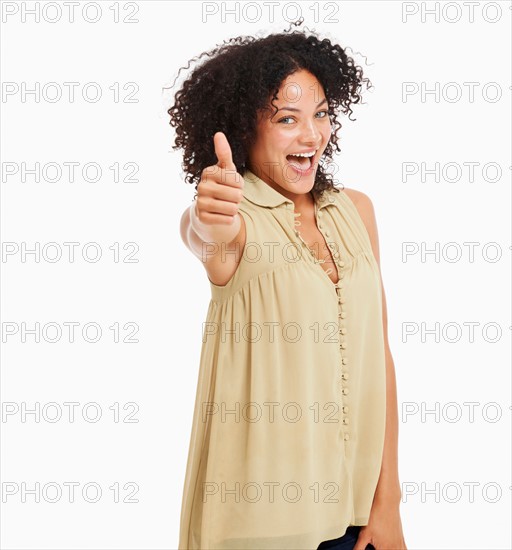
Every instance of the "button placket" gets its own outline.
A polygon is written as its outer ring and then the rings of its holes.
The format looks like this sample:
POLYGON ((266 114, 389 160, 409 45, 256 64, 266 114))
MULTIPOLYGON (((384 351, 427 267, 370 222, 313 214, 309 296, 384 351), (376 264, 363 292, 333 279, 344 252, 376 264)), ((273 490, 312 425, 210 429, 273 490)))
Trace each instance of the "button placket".
MULTIPOLYGON (((335 243, 328 243, 329 231, 325 227, 325 222, 318 221, 322 217, 322 213, 319 207, 315 203, 315 215, 318 229, 322 234, 330 249, 335 264, 336 262, 339 279, 337 283, 331 283, 335 288, 337 298, 338 312, 339 340, 341 380, 341 395, 343 418, 342 416, 343 436, 344 441, 348 441, 351 438, 348 430, 349 422, 349 407, 344 403, 348 400, 349 390, 348 383, 349 377, 349 373, 347 369, 348 359, 346 356, 347 343, 346 339, 347 329, 343 322, 347 316, 345 309, 345 297, 343 293, 344 287, 342 283, 344 275, 343 269, 345 264, 341 259, 335 243)), ((313 257, 315 262, 322 263, 326 260, 317 260, 314 256, 314 252, 305 242, 297 228, 301 223, 299 219, 300 213, 294 212, 294 217, 295 233, 305 247, 313 257)), ((330 268, 324 272, 329 276, 333 269, 330 268)), ((323 196, 319 201, 323 201, 323 196)))
POLYGON ((347 329, 344 322, 346 318, 344 288, 341 284, 342 278, 344 275, 342 270, 343 262, 337 260, 338 270, 340 274, 340 278, 336 286, 336 290, 338 298, 339 320, 339 331, 341 374, 341 391, 343 404, 342 409, 343 414, 342 421, 342 425, 344 429, 343 435, 344 441, 348 441, 350 439, 350 435, 348 431, 349 422, 348 411, 348 406, 344 404, 350 392, 348 387, 349 373, 347 369, 348 359, 345 355, 347 347, 347 343, 346 339, 347 329))
MULTIPOLYGON (((349 373, 347 369, 348 359, 345 355, 347 347, 347 343, 346 339, 347 329, 344 323, 347 315, 345 309, 345 301, 343 281, 344 274, 343 269, 345 264, 341 259, 340 254, 334 242, 328 243, 328 245, 331 250, 332 257, 337 266, 339 278, 338 282, 334 284, 337 296, 338 312, 339 340, 341 379, 341 398, 343 403, 342 408, 343 415, 342 420, 342 425, 344 429, 343 434, 344 441, 348 441, 350 437, 348 429, 349 424, 348 407, 345 403, 349 394, 348 379, 349 381, 349 373)), ((325 222, 318 222, 317 226, 319 230, 324 236, 326 242, 330 235, 328 228, 325 228, 325 222)), ((315 206, 315 211, 317 219, 322 217, 322 211, 315 206)), ((333 270, 329 270, 329 273, 333 270)))

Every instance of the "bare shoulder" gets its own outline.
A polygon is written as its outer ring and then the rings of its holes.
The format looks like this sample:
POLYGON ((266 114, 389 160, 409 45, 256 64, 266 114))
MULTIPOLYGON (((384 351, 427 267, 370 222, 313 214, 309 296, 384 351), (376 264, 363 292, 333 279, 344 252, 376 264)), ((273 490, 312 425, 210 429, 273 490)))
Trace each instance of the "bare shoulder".
POLYGON ((379 247, 377 223, 373 203, 368 195, 358 190, 345 187, 341 192, 346 194, 346 195, 354 204, 367 230, 373 250, 378 262, 379 260, 379 247))
POLYGON ((358 208, 363 207, 363 208, 371 206, 371 201, 368 195, 358 190, 350 188, 344 187, 343 190, 340 190, 341 192, 346 194, 358 208))
POLYGON ((374 211, 373 204, 369 196, 363 192, 355 189, 345 187, 341 192, 346 194, 346 195, 354 204, 363 219, 367 219, 370 217, 374 216, 374 211))

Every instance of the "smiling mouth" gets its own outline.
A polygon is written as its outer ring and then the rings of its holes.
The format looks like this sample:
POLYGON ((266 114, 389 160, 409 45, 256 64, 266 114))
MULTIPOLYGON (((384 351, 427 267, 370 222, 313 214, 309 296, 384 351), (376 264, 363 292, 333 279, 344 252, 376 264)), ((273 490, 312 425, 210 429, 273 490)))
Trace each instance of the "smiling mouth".
POLYGON ((311 167, 317 156, 318 150, 310 157, 306 157, 290 155, 285 156, 288 163, 302 171, 308 170, 311 167))

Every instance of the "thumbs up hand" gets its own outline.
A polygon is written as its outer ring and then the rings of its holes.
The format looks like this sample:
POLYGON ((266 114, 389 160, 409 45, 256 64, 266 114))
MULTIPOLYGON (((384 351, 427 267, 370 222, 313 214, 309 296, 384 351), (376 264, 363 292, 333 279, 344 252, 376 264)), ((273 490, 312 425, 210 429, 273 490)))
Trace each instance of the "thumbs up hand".
POLYGON ((233 223, 243 196, 243 178, 237 171, 233 162, 231 148, 225 134, 217 131, 214 136, 214 147, 217 160, 217 164, 205 168, 202 172, 197 191, 196 208, 196 215, 204 225, 229 225, 233 223))

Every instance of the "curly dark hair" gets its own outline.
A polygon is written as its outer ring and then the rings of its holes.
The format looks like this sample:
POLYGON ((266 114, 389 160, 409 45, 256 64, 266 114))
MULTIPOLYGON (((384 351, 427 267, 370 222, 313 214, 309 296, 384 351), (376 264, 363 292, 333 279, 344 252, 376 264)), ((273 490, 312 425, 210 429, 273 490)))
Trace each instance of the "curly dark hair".
MULTIPOLYGON (((269 97, 272 93, 272 106, 282 83, 288 76, 303 68, 312 73, 323 86, 329 105, 329 115, 333 129, 331 137, 318 166, 313 191, 314 196, 321 196, 326 189, 336 189, 325 164, 332 162, 333 149, 339 152, 337 132, 342 125, 335 119, 338 108, 345 114, 352 114, 351 104, 361 102, 359 92, 363 83, 372 88, 369 78, 363 78, 362 68, 354 64, 354 60, 348 56, 343 48, 327 39, 320 40, 313 30, 309 36, 299 30, 289 33, 286 29, 283 33, 273 34, 257 39, 250 36, 233 38, 209 52, 204 52, 193 60, 199 59, 204 55, 208 55, 209 59, 194 70, 174 97, 175 104, 166 111, 170 116, 170 125, 176 128, 176 137, 172 149, 184 149, 182 166, 186 173, 185 182, 195 185, 196 193, 203 169, 217 163, 213 141, 214 134, 219 131, 225 134, 231 147, 233 161, 239 173, 243 175, 247 168, 248 154, 255 140, 258 111, 268 108, 269 97)), ((292 24, 296 26, 302 23, 302 19, 292 24)))

